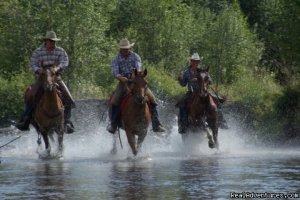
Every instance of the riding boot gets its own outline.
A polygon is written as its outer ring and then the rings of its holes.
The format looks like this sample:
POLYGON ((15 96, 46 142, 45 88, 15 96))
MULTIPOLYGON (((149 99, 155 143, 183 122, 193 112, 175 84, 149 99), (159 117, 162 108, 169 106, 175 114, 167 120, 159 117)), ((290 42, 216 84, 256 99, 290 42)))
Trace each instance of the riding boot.
POLYGON ((19 122, 16 123, 15 127, 22 131, 28 131, 30 130, 29 127, 32 114, 33 109, 32 106, 28 105, 27 104, 25 110, 20 119, 19 122))
POLYGON ((151 114, 152 123, 152 127, 154 132, 163 132, 167 131, 165 129, 160 122, 158 118, 157 105, 158 104, 152 103, 150 105, 150 109, 152 116, 151 114))
POLYGON ((219 108, 218 110, 218 119, 219 127, 222 129, 229 129, 229 127, 226 120, 225 119, 221 110, 219 108))
POLYGON ((111 118, 110 116, 111 121, 108 127, 107 126, 107 131, 108 131, 113 134, 116 132, 118 126, 119 116, 120 109, 119 106, 113 105, 112 104, 111 111, 111 118))
POLYGON ((72 106, 70 105, 66 105, 64 109, 64 122, 65 132, 69 134, 73 133, 75 130, 74 131, 74 126, 71 120, 70 121, 71 116, 71 112, 72 106))
POLYGON ((181 135, 182 134, 186 133, 186 131, 188 123, 188 118, 186 110, 186 108, 182 106, 180 107, 179 108, 179 112, 178 127, 178 131, 181 135))

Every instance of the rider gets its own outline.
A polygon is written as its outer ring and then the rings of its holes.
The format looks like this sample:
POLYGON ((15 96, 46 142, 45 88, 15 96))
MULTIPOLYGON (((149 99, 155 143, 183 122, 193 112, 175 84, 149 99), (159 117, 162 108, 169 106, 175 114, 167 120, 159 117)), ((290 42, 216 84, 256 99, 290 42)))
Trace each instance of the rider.
MULTIPOLYGON (((61 93, 62 100, 64 105, 64 109, 65 127, 67 133, 71 133, 74 132, 74 128, 73 124, 70 119, 71 117, 71 108, 75 107, 75 103, 67 87, 63 81, 61 77, 62 72, 68 67, 69 63, 68 55, 64 49, 60 47, 56 46, 56 41, 60 40, 56 35, 55 31, 47 31, 46 35, 43 39, 43 44, 33 52, 31 59, 31 67, 33 72, 37 75, 36 78, 37 78, 39 73, 42 71, 42 67, 55 66, 57 67, 57 81, 58 89, 61 93)), ((35 81, 29 88, 30 95, 33 96, 33 102, 25 102, 26 106, 25 111, 22 115, 20 121, 15 126, 22 131, 29 130, 30 118, 31 120, 33 109, 35 108, 35 104, 38 102, 41 97, 40 93, 40 89, 35 81)))
MULTIPOLYGON (((120 112, 120 105, 122 98, 126 93, 126 85, 131 77, 131 75, 135 69, 140 71, 142 65, 140 56, 136 53, 129 49, 134 46, 134 43, 130 44, 130 42, 126 39, 121 39, 119 43, 119 52, 117 56, 113 59, 112 64, 112 74, 115 79, 119 80, 117 87, 111 100, 112 107, 111 114, 111 121, 107 129, 111 133, 115 133, 118 124, 120 112)), ((156 107, 157 107, 156 98, 148 87, 145 94, 149 97, 150 103, 150 108, 152 119, 152 127, 154 132, 164 132, 165 130, 161 124, 158 118, 158 113, 156 107)))
MULTIPOLYGON (((190 64, 178 78, 180 85, 184 87, 184 86, 188 85, 188 90, 184 97, 179 101, 179 109, 178 132, 182 134, 186 132, 186 129, 188 124, 188 120, 187 105, 189 100, 191 99, 192 93, 198 87, 196 75, 197 69, 199 69, 201 64, 202 58, 201 59, 198 53, 194 53, 191 57, 190 60, 190 64)), ((220 109, 218 109, 219 120, 220 124, 220 128, 228 129, 228 127, 227 122, 226 122, 220 109)), ((224 99, 223 99, 216 94, 214 93, 215 94, 210 93, 214 100, 218 106, 218 108, 220 108, 220 104, 224 102, 224 99)), ((213 83, 209 74, 209 84, 213 83)))

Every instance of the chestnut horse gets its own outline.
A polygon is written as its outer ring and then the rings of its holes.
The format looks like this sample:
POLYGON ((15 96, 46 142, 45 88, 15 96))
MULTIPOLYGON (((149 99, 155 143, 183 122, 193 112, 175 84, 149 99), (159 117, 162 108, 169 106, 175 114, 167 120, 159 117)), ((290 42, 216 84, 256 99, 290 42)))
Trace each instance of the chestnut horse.
POLYGON ((46 156, 49 156, 51 149, 48 136, 51 136, 51 139, 54 132, 54 130, 57 134, 58 140, 58 156, 60 157, 62 156, 63 146, 64 122, 64 109, 63 104, 59 96, 57 91, 56 80, 56 67, 45 67, 39 75, 38 77, 37 84, 41 91, 42 95, 35 108, 33 112, 33 116, 31 122, 35 128, 40 137, 42 135, 45 145, 46 152, 46 156))
MULTIPOLYGON (((209 148, 218 148, 219 144, 218 141, 217 110, 217 106, 208 91, 208 87, 210 79, 209 74, 209 66, 205 69, 198 69, 196 75, 198 87, 193 93, 191 101, 187 106, 188 114, 188 130, 190 130, 190 132, 205 133, 207 134, 209 148)), ((187 133, 182 135, 184 141, 189 133, 189 131, 187 133)))
MULTIPOLYGON (((151 121, 151 115, 147 100, 146 92, 147 86, 147 82, 145 78, 147 74, 147 69, 139 72, 135 70, 132 77, 129 81, 127 89, 127 94, 124 98, 121 107, 121 117, 122 127, 126 133, 128 142, 131 148, 133 154, 136 155, 140 149, 143 142, 147 134, 148 128, 151 121)), ((116 135, 114 138, 114 143, 112 151, 114 153, 116 153, 116 135)))

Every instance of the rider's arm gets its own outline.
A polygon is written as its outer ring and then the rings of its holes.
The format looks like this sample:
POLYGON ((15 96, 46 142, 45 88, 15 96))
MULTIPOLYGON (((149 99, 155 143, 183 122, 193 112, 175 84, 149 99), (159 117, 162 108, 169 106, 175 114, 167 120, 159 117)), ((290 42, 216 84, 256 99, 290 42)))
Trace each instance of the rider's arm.
POLYGON ((59 64, 56 66, 58 67, 62 70, 66 69, 67 68, 69 64, 69 60, 68 56, 66 52, 63 48, 58 47, 59 55, 59 64))
POLYGON ((36 49, 33 53, 31 59, 31 67, 33 72, 38 73, 38 72, 40 68, 39 61, 38 56, 39 58, 39 54, 41 50, 42 49, 36 49))
POLYGON ((126 82, 128 79, 120 74, 119 67, 118 63, 117 58, 114 58, 112 62, 112 73, 113 77, 122 82, 126 82))
POLYGON ((185 69, 185 71, 181 73, 181 74, 178 78, 179 84, 184 87, 186 86, 188 82, 187 72, 185 69))
POLYGON ((135 68, 139 71, 143 70, 141 69, 142 65, 142 63, 141 59, 139 55, 135 53, 135 68))

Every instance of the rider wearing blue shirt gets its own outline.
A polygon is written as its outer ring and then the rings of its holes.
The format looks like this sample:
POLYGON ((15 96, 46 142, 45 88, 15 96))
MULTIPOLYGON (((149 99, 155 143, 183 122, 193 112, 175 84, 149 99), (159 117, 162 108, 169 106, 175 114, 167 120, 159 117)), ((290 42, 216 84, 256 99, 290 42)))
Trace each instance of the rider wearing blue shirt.
MULTIPOLYGON (((119 106, 123 98, 127 91, 127 87, 128 82, 131 78, 131 76, 135 69, 141 72, 142 64, 140 56, 136 53, 129 49, 135 44, 131 44, 127 39, 121 39, 119 45, 119 54, 113 59, 112 64, 112 74, 115 79, 120 80, 111 100, 112 107, 111 118, 111 122, 107 128, 110 133, 115 133, 118 124, 120 112, 119 106)), ((148 87, 145 94, 149 97, 150 103, 150 108, 152 119, 152 126, 154 132, 164 132, 165 130, 161 124, 158 118, 157 105, 155 96, 148 87)))
MULTIPOLYGON (((196 75, 198 69, 202 67, 200 65, 201 59, 198 53, 194 53, 191 57, 190 60, 190 64, 183 72, 178 78, 179 84, 184 87, 187 85, 188 89, 188 91, 182 99, 180 100, 179 105, 179 109, 178 132, 182 134, 186 132, 186 129, 188 124, 188 120, 187 105, 189 100, 191 100, 192 93, 198 88, 197 80, 196 75)), ((220 123, 220 128, 224 128, 226 129, 228 128, 227 123, 224 118, 220 109, 218 109, 219 120, 221 124, 220 123)), ((215 102, 217 102, 218 107, 220 107, 220 97, 217 96, 217 94, 210 93, 213 98, 215 102)), ((209 74, 209 84, 213 83, 209 74)))

